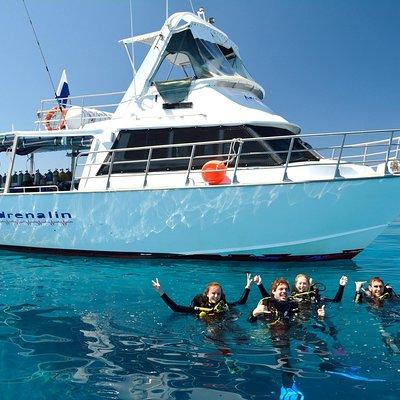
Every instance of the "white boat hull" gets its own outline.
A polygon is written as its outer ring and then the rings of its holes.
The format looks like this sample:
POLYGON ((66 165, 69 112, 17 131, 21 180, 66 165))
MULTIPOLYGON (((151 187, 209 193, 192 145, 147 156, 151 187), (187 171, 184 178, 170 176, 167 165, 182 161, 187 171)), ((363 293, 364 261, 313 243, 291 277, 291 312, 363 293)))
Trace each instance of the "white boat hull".
POLYGON ((130 190, 125 191, 36 193, 32 194, 7 194, 0 197, 0 246, 4 249, 101 255, 130 256, 165 256, 249 258, 258 257, 269 260, 282 260, 315 258, 351 258, 371 243, 400 212, 400 205, 396 200, 400 191, 400 176, 266 185, 234 185, 193 188, 130 190))

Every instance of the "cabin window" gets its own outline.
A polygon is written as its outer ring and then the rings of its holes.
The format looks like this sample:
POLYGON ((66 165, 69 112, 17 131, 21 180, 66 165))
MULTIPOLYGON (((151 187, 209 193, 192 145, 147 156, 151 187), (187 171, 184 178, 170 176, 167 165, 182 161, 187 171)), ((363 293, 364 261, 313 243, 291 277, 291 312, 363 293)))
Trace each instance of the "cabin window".
POLYGON ((163 56, 163 60, 160 64, 152 80, 153 81, 165 81, 189 78, 208 78, 220 76, 232 76, 239 75, 248 79, 252 80, 252 78, 245 68, 241 59, 237 56, 232 48, 226 48, 222 46, 203 39, 195 38, 190 30, 188 29, 172 35, 163 56))
MULTIPOLYGON (((201 169, 205 162, 214 159, 225 160, 229 157, 230 143, 209 143, 214 141, 227 140, 238 138, 246 139, 250 138, 273 137, 292 135, 288 130, 278 128, 253 126, 220 126, 216 127, 199 127, 134 130, 121 130, 111 149, 119 150, 115 152, 112 173, 144 173, 150 149, 142 149, 147 146, 172 145, 169 147, 153 149, 151 159, 150 172, 162 171, 187 170, 192 149, 192 145, 185 145, 185 143, 202 142, 206 143, 196 145, 195 156, 192 167, 194 169, 201 169)), ((238 167, 259 166, 273 166, 285 164, 291 139, 280 138, 271 140, 244 141, 238 167)), ((315 161, 319 159, 317 154, 313 151, 309 145, 296 137, 294 141, 293 151, 290 162, 309 161, 315 161)), ((104 163, 99 170, 98 175, 108 174, 110 155, 108 155, 104 163)))

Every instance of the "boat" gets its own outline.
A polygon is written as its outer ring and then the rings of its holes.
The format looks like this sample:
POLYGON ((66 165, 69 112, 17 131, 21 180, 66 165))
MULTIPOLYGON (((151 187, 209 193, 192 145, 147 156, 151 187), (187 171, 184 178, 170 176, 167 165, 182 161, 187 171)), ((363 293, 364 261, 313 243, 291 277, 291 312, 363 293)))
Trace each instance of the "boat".
POLYGON ((42 100, 34 130, 5 132, 0 137, 0 151, 6 154, 9 164, 1 181, 0 208, 0 248, 6 250, 79 255, 129 257, 155 257, 282 261, 351 259, 369 245, 400 213, 400 205, 396 200, 400 192, 399 129, 308 134, 264 105, 265 92, 246 69, 236 44, 199 9, 198 13, 181 12, 169 16, 159 31, 123 39, 120 43, 127 48, 140 44, 149 46, 148 52, 125 92, 99 95, 93 107, 89 105, 94 96, 71 97, 62 102, 58 99, 42 100), (57 150, 65 151, 71 171, 34 172, 35 159, 57 150), (19 160, 29 158, 29 171, 17 174, 15 170, 19 160))

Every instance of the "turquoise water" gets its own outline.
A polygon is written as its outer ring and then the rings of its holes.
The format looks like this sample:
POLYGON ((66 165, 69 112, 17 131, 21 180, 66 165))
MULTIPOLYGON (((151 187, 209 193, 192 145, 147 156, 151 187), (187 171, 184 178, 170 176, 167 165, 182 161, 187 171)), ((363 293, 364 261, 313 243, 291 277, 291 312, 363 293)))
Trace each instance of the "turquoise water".
POLYGON ((399 347, 400 308, 372 310, 352 302, 355 280, 366 280, 372 275, 378 274, 400 291, 400 224, 395 224, 388 229, 366 250, 353 261, 302 263, 224 262, 142 260, 138 261, 32 256, 1 252, 0 333, 0 399, 227 399, 278 399, 283 371, 295 373, 297 385, 307 399, 344 399, 363 398, 398 399, 400 395, 400 354, 396 353, 396 342, 399 347), (249 324, 246 318, 259 299, 258 289, 253 285, 248 304, 239 307, 229 321, 208 324, 189 315, 173 314, 151 288, 151 279, 157 277, 168 294, 179 303, 188 305, 194 294, 202 291, 205 283, 216 280, 222 283, 228 300, 236 300, 243 291, 246 271, 261 274, 266 285, 278 275, 291 279, 301 271, 326 284, 325 296, 334 296, 340 275, 346 274, 349 278, 342 304, 327 304, 327 320, 324 326, 312 319, 290 333, 288 340, 272 341, 270 332, 261 324, 249 324), (290 363, 282 362, 282 357, 290 363))

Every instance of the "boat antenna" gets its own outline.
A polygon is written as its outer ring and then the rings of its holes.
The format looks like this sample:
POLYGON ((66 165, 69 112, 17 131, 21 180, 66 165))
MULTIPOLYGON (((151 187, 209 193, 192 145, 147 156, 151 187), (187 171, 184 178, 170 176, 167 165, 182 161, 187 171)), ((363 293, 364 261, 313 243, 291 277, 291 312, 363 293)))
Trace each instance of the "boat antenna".
MULTIPOLYGON (((132 67, 132 71, 134 88, 134 95, 136 98, 136 84, 135 75, 136 77, 135 58, 134 43, 132 40, 131 47, 131 54, 132 64, 131 62, 132 67)), ((130 9, 130 32, 132 38, 133 36, 133 13, 132 0, 129 1, 130 9)))
MULTIPOLYGON (((130 12, 130 32, 132 38, 133 36, 133 11, 132 0, 129 0, 130 12)), ((132 63, 133 75, 135 75, 136 74, 135 61, 134 47, 134 43, 132 41, 131 46, 132 63)))
POLYGON ((195 10, 193 5, 192 0, 189 0, 190 6, 191 4, 192 12, 195 13, 195 10))
POLYGON ((56 92, 55 86, 50 73, 44 54, 37 35, 27 7, 25 1, 26 0, 22 0, 25 9, 31 26, 38 46, 41 55, 50 81, 54 94, 55 98, 60 106, 61 108, 61 102, 58 98, 56 92))
POLYGON ((168 0, 166 0, 166 19, 168 19, 169 11, 168 0))

